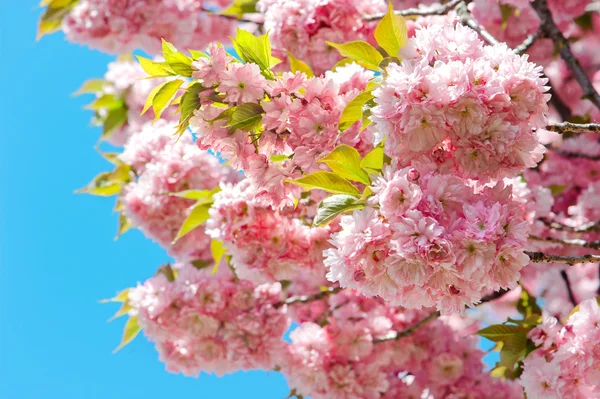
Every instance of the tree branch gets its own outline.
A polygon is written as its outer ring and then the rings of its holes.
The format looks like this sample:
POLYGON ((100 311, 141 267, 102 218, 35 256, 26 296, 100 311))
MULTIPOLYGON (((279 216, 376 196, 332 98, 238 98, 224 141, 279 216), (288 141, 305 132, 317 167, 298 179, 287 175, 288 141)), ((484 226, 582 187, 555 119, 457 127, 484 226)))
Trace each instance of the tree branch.
POLYGON ((296 296, 291 297, 274 305, 275 308, 278 308, 284 305, 292 305, 301 303, 304 304, 312 302, 323 299, 331 295, 337 294, 343 290, 340 286, 335 288, 329 288, 325 291, 322 291, 314 295, 296 296))
POLYGON ((571 266, 576 264, 587 263, 600 263, 600 255, 587 254, 580 256, 565 256, 553 255, 540 252, 524 251, 524 253, 530 257, 530 261, 534 263, 563 263, 567 264, 571 266))
POLYGON ((469 27, 478 33, 487 43, 491 45, 496 45, 500 42, 490 33, 484 28, 477 23, 473 18, 466 6, 461 6, 459 13, 461 19, 461 23, 464 25, 469 27))
POLYGON ((561 57, 566 63, 575 78, 583 90, 583 97, 589 99, 596 107, 600 109, 600 96, 593 86, 589 78, 576 57, 573 55, 568 42, 560 30, 553 21, 551 12, 548 7, 547 0, 534 0, 531 4, 541 20, 540 28, 546 36, 552 39, 561 57))
POLYGON ((578 239, 566 239, 564 240, 551 237, 542 237, 531 235, 528 238, 533 240, 554 243, 567 246, 576 246, 584 248, 595 249, 600 249, 600 241, 591 241, 589 242, 584 240, 578 239))
POLYGON ((577 306, 577 302, 574 296, 570 282, 567 274, 565 270, 561 270, 560 274, 562 279, 564 280, 567 290, 569 299, 573 306, 577 306))
POLYGON ((566 133, 570 133, 579 134, 589 132, 600 133, 600 123, 579 124, 567 122, 562 122, 560 123, 553 123, 549 124, 545 127, 545 131, 546 130, 562 134, 566 133))
POLYGON ((570 226, 554 221, 549 220, 544 218, 537 219, 542 222, 547 226, 556 230, 562 231, 566 231, 576 233, 583 233, 600 231, 600 221, 592 222, 579 227, 574 227, 570 226))
POLYGON ((572 114, 569 106, 567 106, 554 89, 549 79, 548 88, 549 86, 548 94, 552 95, 549 102, 555 109, 561 118, 561 119, 566 120, 570 119, 572 114))
MULTIPOLYGON (((395 14, 407 17, 431 16, 436 15, 445 15, 450 11, 458 6, 463 0, 453 0, 443 5, 440 5, 435 7, 423 8, 412 8, 396 11, 395 10, 395 14)), ((367 16, 363 20, 370 21, 374 21, 382 19, 385 15, 385 13, 380 14, 376 14, 367 16)))
POLYGON ((542 36, 543 36, 543 33, 541 29, 539 29, 534 33, 529 35, 521 44, 516 47, 515 46, 514 52, 519 55, 523 54, 524 53, 534 44, 536 40, 542 36))

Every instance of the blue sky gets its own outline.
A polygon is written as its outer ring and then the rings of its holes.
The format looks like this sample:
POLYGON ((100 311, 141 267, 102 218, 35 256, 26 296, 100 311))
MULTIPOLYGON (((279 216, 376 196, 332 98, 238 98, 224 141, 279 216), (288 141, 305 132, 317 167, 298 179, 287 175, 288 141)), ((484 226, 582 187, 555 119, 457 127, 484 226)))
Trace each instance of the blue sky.
POLYGON ((39 15, 38 0, 3 1, 0 16, 0 69, 2 80, 0 99, 0 270, 0 399, 91 399, 98 398, 129 399, 191 396, 200 399, 224 398, 265 399, 283 399, 290 393, 283 377, 277 373, 240 373, 222 378, 204 375, 196 379, 167 373, 159 361, 152 345, 141 336, 116 355, 111 353, 120 341, 123 319, 108 324, 106 320, 117 310, 115 306, 98 304, 97 301, 150 276, 160 264, 168 259, 162 250, 135 231, 130 231, 118 241, 114 241, 117 220, 112 212, 113 200, 74 194, 74 190, 84 185, 94 176, 111 167, 93 149, 100 131, 90 126, 90 113, 81 109, 89 98, 72 98, 71 94, 88 78, 102 76, 111 57, 65 41, 61 33, 46 37, 39 42, 35 41, 36 21, 39 15))

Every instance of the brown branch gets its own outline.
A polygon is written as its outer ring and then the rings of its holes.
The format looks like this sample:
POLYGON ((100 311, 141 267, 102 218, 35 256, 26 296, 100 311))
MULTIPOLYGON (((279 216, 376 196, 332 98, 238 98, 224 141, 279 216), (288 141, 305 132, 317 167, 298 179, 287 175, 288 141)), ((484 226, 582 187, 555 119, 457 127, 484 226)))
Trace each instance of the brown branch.
POLYGON ((546 130, 562 134, 566 133, 579 134, 589 132, 596 133, 600 133, 600 123, 579 124, 567 122, 562 122, 560 123, 553 123, 549 124, 545 127, 545 131, 546 130))
POLYGON ((553 87, 549 79, 548 89, 549 88, 548 92, 551 96, 550 101, 549 99, 549 104, 553 106, 561 118, 561 119, 566 120, 570 119, 572 115, 570 107, 564 103, 564 102, 556 92, 553 87))
POLYGON ((571 266, 576 264, 587 263, 600 263, 600 255, 587 254, 580 256, 565 256, 553 255, 540 252, 524 251, 524 253, 530 257, 530 261, 534 263, 563 263, 567 264, 571 266))
MULTIPOLYGON (((395 14, 405 17, 434 16, 432 15, 445 15, 450 11, 458 6, 463 0, 453 0, 445 4, 436 7, 422 8, 412 8, 396 11, 395 10, 395 14)), ((374 21, 382 19, 385 15, 385 12, 380 14, 376 14, 367 16, 363 20, 370 21, 374 21)))
POLYGON ((496 38, 483 27, 479 25, 477 21, 474 20, 467 7, 467 3, 463 2, 457 9, 457 14, 459 15, 462 24, 469 27, 478 33, 488 44, 492 45, 496 45, 500 43, 496 38))
POLYGON ((523 54, 524 53, 534 44, 536 40, 542 36, 543 36, 542 31, 543 30, 539 29, 534 33, 529 35, 521 44, 516 47, 515 46, 514 52, 519 55, 523 54))
POLYGON ((589 78, 576 57, 573 55, 568 42, 560 30, 553 21, 551 12, 548 7, 547 0, 534 0, 531 4, 538 15, 541 21, 540 27, 544 35, 552 39, 561 57, 566 63, 571 72, 583 90, 583 97, 589 99, 596 107, 600 109, 600 96, 593 86, 589 78))
POLYGON ((547 226, 553 229, 561 231, 566 231, 576 233, 584 233, 591 232, 600 231, 600 221, 592 222, 579 227, 574 227, 570 226, 554 221, 543 218, 537 219, 547 226))
POLYGON ((335 288, 329 288, 326 290, 313 295, 298 296, 294 296, 275 304, 274 307, 278 308, 284 305, 292 305, 301 303, 304 304, 312 302, 323 299, 331 295, 333 295, 343 290, 340 286, 335 288))
POLYGON ((573 306, 577 306, 577 302, 574 296, 570 282, 567 274, 565 270, 561 270, 560 274, 562 279, 564 280, 567 290, 569 299, 573 306))
POLYGON ((564 240, 556 238, 550 237, 541 237, 533 235, 530 235, 529 238, 530 239, 538 241, 542 241, 552 243, 568 246, 576 246, 584 248, 595 249, 600 249, 600 241, 591 241, 589 242, 584 240, 578 239, 566 239, 564 240))

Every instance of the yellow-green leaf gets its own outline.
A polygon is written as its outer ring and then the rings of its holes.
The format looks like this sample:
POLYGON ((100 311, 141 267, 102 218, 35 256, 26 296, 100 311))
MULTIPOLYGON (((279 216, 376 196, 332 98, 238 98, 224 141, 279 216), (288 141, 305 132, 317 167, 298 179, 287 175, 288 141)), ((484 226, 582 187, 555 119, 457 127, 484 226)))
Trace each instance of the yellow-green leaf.
POLYGON ((210 218, 209 211, 211 204, 200 202, 192 207, 189 214, 183 223, 177 235, 173 241, 173 244, 177 242, 180 238, 192 231, 203 224, 210 218))
POLYGON ((238 28, 236 36, 232 41, 234 48, 243 61, 257 64, 265 76, 271 79, 273 75, 270 69, 280 61, 272 56, 270 42, 267 34, 257 37, 247 31, 238 28))
POLYGON ((408 38, 408 34, 406 22, 403 17, 395 13, 393 7, 392 3, 390 0, 387 13, 377 26, 374 33, 374 36, 378 44, 392 57, 397 57, 401 48, 406 44, 408 38))
POLYGON ((118 240, 119 237, 125 233, 131 228, 133 227, 133 225, 130 220, 126 217, 124 213, 120 212, 119 212, 118 216, 119 216, 118 226, 117 233, 114 240, 118 240))
POLYGON ((107 138, 116 130, 123 126, 127 122, 128 118, 128 109, 124 106, 116 109, 111 109, 106 116, 103 123, 103 132, 102 137, 103 139, 107 138))
POLYGON ((319 204, 316 215, 313 222, 313 227, 321 227, 327 225, 342 213, 356 209, 360 209, 364 207, 364 203, 361 202, 354 196, 342 194, 333 195, 326 198, 319 204))
POLYGON ((243 14, 253 13, 257 13, 256 6, 257 0, 235 0, 233 4, 229 7, 223 11, 219 13, 219 15, 234 16, 240 19, 245 15, 243 14))
POLYGON ((104 300, 99 301, 100 303, 119 302, 124 302, 128 301, 130 288, 129 290, 129 288, 118 293, 115 297, 107 299, 102 299, 104 300))
POLYGON ((245 103, 236 107, 229 116, 229 121, 227 127, 229 127, 229 133, 233 133, 238 129, 250 132, 258 132, 262 126, 262 116, 264 112, 263 108, 259 104, 251 103, 245 103))
POLYGON ((95 195, 100 196, 110 196, 118 194, 120 192, 125 181, 115 178, 114 172, 105 172, 98 175, 85 187, 76 191, 76 193, 83 193, 95 195))
POLYGON ((184 82, 179 79, 174 80, 163 83, 152 90, 146 101, 145 105, 142 111, 142 115, 144 113, 152 106, 155 116, 155 121, 159 119, 164 110, 170 105, 180 87, 184 82))
POLYGON ((174 193, 170 193, 169 195, 187 199, 198 200, 196 201, 205 200, 212 200, 212 196, 216 193, 220 191, 219 187, 212 190, 188 190, 180 192, 174 193))
POLYGON ((152 77, 164 77, 171 76, 175 75, 175 74, 166 62, 157 62, 146 58, 141 56, 136 56, 142 68, 146 73, 152 77))
POLYGON ((477 332, 477 334, 490 340, 494 342, 498 342, 502 341, 505 342, 505 340, 513 336, 518 335, 526 335, 529 330, 526 328, 520 326, 516 326, 499 324, 497 325, 493 325, 483 329, 477 332))
POLYGON ((223 257, 227 251, 222 242, 213 239, 211 242, 210 249, 211 247, 211 252, 215 265, 214 263, 213 274, 215 274, 218 270, 219 266, 223 257))
POLYGON ((347 104, 342 113, 339 124, 339 129, 343 132, 349 128, 355 123, 363 119, 363 107, 374 97, 370 91, 368 91, 359 94, 352 100, 347 104))
POLYGON ((193 69, 191 65, 193 61, 191 58, 180 52, 172 52, 165 55, 165 60, 174 72, 181 76, 188 77, 192 77, 193 69))
POLYGON ((181 102, 178 108, 181 113, 180 118, 177 134, 182 134, 186 130, 189 125, 189 123, 194 114, 194 111, 200 107, 199 93, 206 90, 200 83, 196 82, 189 85, 182 97, 181 102))
POLYGON ((293 73, 300 72, 304 73, 307 77, 314 77, 314 74, 312 70, 307 64, 300 60, 296 58, 288 51, 287 53, 290 63, 290 68, 293 73))
POLYGON ((100 79, 90 79, 83 83, 83 84, 73 95, 77 96, 82 94, 95 93, 102 91, 107 81, 100 79))
POLYGON ((370 184, 370 180, 368 175, 365 171, 361 169, 361 158, 359 152, 354 148, 344 144, 342 144, 334 149, 333 151, 317 162, 325 162, 335 174, 343 178, 362 183, 366 185, 370 184))
POLYGON ((360 167, 368 173, 378 173, 382 170, 383 166, 384 155, 384 151, 383 147, 376 147, 371 151, 367 154, 365 156, 361 162, 360 167))
POLYGON ((333 173, 330 172, 318 171, 295 180, 286 180, 287 182, 295 184, 303 188, 304 190, 321 189, 328 192, 341 194, 356 195, 360 194, 359 190, 351 183, 347 180, 333 173))
POLYGON ((342 44, 339 44, 331 42, 326 43, 337 49, 343 57, 349 58, 366 68, 379 71, 380 70, 379 65, 383 60, 383 56, 372 46, 368 43, 363 41, 354 41, 342 44))
POLYGON ((106 109, 110 110, 124 107, 124 103, 122 99, 112 94, 107 94, 98 98, 94 101, 86 106, 85 109, 94 110, 106 109))
POLYGON ((141 328, 138 323, 138 316, 131 316, 128 320, 125 326, 121 343, 119 345, 113 352, 113 354, 117 352, 128 344, 134 339, 141 330, 141 328))

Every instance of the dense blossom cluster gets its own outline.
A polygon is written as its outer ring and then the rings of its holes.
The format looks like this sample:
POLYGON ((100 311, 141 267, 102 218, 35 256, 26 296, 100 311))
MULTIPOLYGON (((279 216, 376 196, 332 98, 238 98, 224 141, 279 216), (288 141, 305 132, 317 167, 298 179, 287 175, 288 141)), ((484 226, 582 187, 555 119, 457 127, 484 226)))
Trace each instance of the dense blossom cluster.
POLYGON ((382 85, 373 92, 378 106, 372 110, 380 141, 386 138, 385 147, 388 155, 402 159, 402 166, 407 166, 411 161, 428 164, 431 168, 467 178, 484 180, 515 176, 526 168, 533 167, 541 160, 544 150, 532 129, 544 126, 549 95, 545 94, 547 79, 540 78, 541 68, 514 54, 506 45, 484 46, 474 30, 458 25, 435 25, 417 30, 415 36, 404 50, 407 54, 402 63, 389 65, 382 85))
POLYGON ((297 282, 302 281, 315 287, 323 285, 325 274, 322 256, 323 249, 327 247, 327 242, 330 232, 329 228, 319 229, 311 229, 301 218, 300 209, 292 210, 275 210, 257 203, 256 192, 248 180, 244 180, 236 185, 222 185, 222 191, 214 197, 215 201, 210 210, 211 218, 207 223, 206 230, 210 236, 224 243, 231 257, 231 262, 239 277, 258 284, 286 280, 297 282))
POLYGON ((600 371, 598 367, 600 360, 600 352, 597 343, 600 339, 600 310, 596 299, 589 299, 579 304, 579 310, 570 317, 565 325, 561 326, 556 318, 546 318, 543 323, 530 332, 529 337, 539 347, 524 360, 524 369, 521 380, 528 397, 553 399, 557 398, 575 399, 594 398, 600 396, 600 371))
POLYGON ((213 276, 209 268, 200 270, 189 264, 178 264, 174 266, 178 272, 175 280, 171 282, 163 274, 159 274, 129 292, 129 302, 148 338, 155 343, 161 359, 169 371, 196 377, 201 371, 221 375, 239 370, 262 369, 271 369, 277 365, 284 350, 283 335, 290 325, 283 306, 277 306, 281 298, 281 285, 277 283, 256 286, 245 280, 238 281, 226 267, 213 276))
POLYGON ((296 388, 297 392, 315 399, 336 399, 449 398, 488 398, 492 397, 522 398, 517 385, 492 378, 483 370, 481 360, 484 353, 476 347, 476 338, 464 339, 448 325, 441 321, 432 322, 410 336, 395 340, 383 341, 392 331, 401 331, 424 317, 424 312, 405 310, 387 306, 380 300, 366 298, 349 290, 328 299, 328 310, 317 319, 303 323, 291 333, 291 342, 287 359, 282 368, 291 387, 296 388))
POLYGON ((225 101, 230 108, 249 103, 260 104, 264 112, 263 123, 264 130, 255 136, 237 128, 231 132, 226 119, 218 117, 225 111, 208 97, 189 123, 198 137, 198 146, 202 149, 212 149, 230 161, 233 167, 244 172, 245 176, 252 182, 256 190, 256 198, 276 208, 283 206, 293 206, 298 190, 284 183, 285 179, 300 177, 300 170, 306 174, 326 167, 317 160, 342 143, 353 145, 361 142, 358 123, 339 135, 339 120, 345 105, 365 87, 374 74, 355 64, 345 66, 319 77, 308 78, 302 73, 284 73, 273 80, 266 80, 256 64, 241 64, 233 61, 221 46, 214 45, 209 48, 209 58, 201 58, 192 65, 196 70, 193 77, 202 79, 204 87, 209 87, 219 82, 218 90, 225 95, 225 101), (275 159, 282 156, 286 159, 275 159))
POLYGON ((170 194, 188 190, 211 190, 217 187, 221 181, 236 181, 241 177, 233 173, 230 168, 221 165, 215 156, 197 149, 189 135, 184 135, 176 142, 172 135, 175 125, 161 121, 153 125, 147 124, 141 132, 131 138, 122 157, 124 162, 133 166, 137 173, 138 178, 126 186, 120 196, 124 209, 124 213, 133 224, 179 259, 193 260, 198 259, 210 259, 210 239, 204 232, 201 226, 172 244, 194 201, 174 196, 170 194))
POLYGON ((201 48, 213 41, 223 41, 234 32, 236 22, 224 18, 203 13, 204 8, 227 5, 232 2, 228 0, 137 0, 133 1, 113 0, 79 0, 75 6, 63 20, 63 30, 70 41, 83 44, 110 53, 125 53, 139 48, 151 54, 156 54, 160 51, 162 38, 174 43, 182 48, 201 48))
POLYGON ((374 193, 369 206, 341 219, 342 231, 332 236, 333 249, 327 250, 325 264, 331 269, 327 277, 345 287, 358 289, 366 295, 379 296, 392 303, 409 308, 417 308, 435 306, 445 314, 461 312, 464 307, 476 304, 487 291, 515 287, 523 267, 528 264, 529 258, 521 252, 527 238, 527 224, 524 213, 518 202, 512 200, 511 189, 500 184, 493 188, 477 189, 458 177, 431 173, 422 173, 413 168, 396 169, 388 167, 372 187, 374 193))

